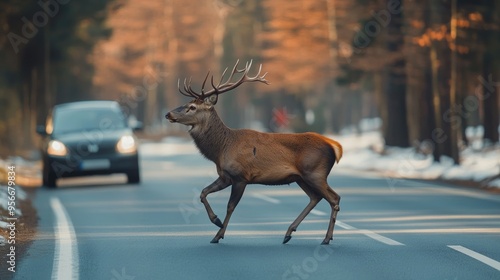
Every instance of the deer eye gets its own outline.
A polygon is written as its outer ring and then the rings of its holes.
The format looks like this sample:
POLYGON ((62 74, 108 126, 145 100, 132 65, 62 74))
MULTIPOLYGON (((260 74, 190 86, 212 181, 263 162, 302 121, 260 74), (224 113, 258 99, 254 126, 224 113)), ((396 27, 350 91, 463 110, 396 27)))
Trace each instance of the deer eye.
POLYGON ((191 111, 195 111, 197 108, 195 107, 197 106, 191 105, 188 107, 188 111, 193 110, 191 111))

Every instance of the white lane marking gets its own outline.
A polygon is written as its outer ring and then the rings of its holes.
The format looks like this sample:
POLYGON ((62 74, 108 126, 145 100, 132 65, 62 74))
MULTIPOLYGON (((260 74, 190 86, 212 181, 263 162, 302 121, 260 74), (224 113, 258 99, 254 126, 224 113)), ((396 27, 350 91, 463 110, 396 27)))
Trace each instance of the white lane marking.
MULTIPOLYGON (((279 204, 280 202, 280 200, 276 199, 260 193, 256 192, 252 192, 251 195, 256 198, 275 204, 279 204)), ((324 212, 319 210, 313 209, 310 212, 311 214, 319 216, 325 216, 328 215, 324 212)))
POLYGON ((448 245, 448 247, 462 253, 479 261, 495 269, 500 271, 500 262, 497 261, 481 254, 469 249, 459 245, 448 245))
POLYGON ((254 192, 252 192, 251 195, 256 198, 275 204, 279 204, 280 202, 279 200, 262 194, 254 192))
POLYGON ((55 250, 52 274, 52 279, 74 279, 78 280, 79 266, 78 251, 74 229, 70 219, 64 207, 58 198, 53 197, 50 201, 51 207, 55 215, 55 250))
POLYGON ((397 241, 381 235, 371 231, 358 229, 352 226, 340 221, 336 221, 336 224, 344 229, 349 230, 355 230, 360 233, 375 240, 388 245, 395 246, 404 246, 404 244, 397 241))
POLYGON ((365 170, 361 171, 342 167, 343 166, 337 166, 336 169, 336 174, 339 175, 345 175, 354 176, 358 178, 373 179, 377 179, 384 178, 383 174, 378 173, 375 171, 371 171, 365 170))
POLYGON ((393 246, 400 246, 405 245, 399 242, 384 236, 378 234, 374 232, 367 230, 360 230, 360 232, 369 237, 382 243, 393 246))
POLYGON ((313 209, 310 211, 311 214, 319 216, 325 216, 328 215, 324 212, 319 210, 313 209))
POLYGON ((448 194, 450 195, 461 196, 480 199, 494 201, 499 201, 499 196, 492 196, 488 193, 473 191, 446 186, 438 183, 435 184, 422 182, 418 182, 410 180, 404 180, 401 182, 407 186, 414 187, 429 191, 435 193, 448 194))
POLYGON ((337 225, 343 228, 344 229, 349 230, 353 230, 357 229, 345 223, 338 220, 336 222, 336 226, 337 225))
MULTIPOLYGON (((262 194, 257 192, 252 192, 251 195, 256 198, 275 204, 279 204, 280 202, 280 200, 262 194)), ((319 210, 313 209, 310 212, 311 214, 319 216, 325 216, 328 215, 324 212, 319 210)))

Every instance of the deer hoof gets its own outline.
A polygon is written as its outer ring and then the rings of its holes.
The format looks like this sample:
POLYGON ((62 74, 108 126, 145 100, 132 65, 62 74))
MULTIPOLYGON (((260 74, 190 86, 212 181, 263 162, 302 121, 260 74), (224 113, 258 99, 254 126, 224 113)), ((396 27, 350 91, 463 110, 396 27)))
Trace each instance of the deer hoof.
POLYGON ((285 235, 283 242, 283 244, 285 244, 293 237, 290 235, 286 236, 285 235))
POLYGON ((222 223, 218 217, 217 217, 213 220, 211 221, 220 228, 223 228, 223 224, 222 223))
POLYGON ((326 239, 320 244, 323 245, 329 245, 330 241, 330 239, 326 239))
POLYGON ((211 241, 210 243, 214 244, 219 243, 219 239, 218 239, 214 237, 211 241))

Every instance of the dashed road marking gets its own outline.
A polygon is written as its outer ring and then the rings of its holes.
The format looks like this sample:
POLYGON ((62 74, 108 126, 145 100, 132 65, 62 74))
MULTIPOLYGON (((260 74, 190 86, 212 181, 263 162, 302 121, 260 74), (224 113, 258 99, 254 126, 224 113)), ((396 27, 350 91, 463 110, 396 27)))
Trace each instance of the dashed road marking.
POLYGON ((52 274, 52 279, 74 279, 78 280, 79 267, 78 250, 74 229, 70 219, 64 207, 58 198, 54 197, 50 199, 50 204, 55 216, 55 225, 54 229, 55 233, 55 250, 52 274))
POLYGON ((310 211, 311 214, 319 216, 325 216, 328 215, 324 212, 319 210, 313 209, 310 211))
POLYGON ((355 230, 364 235, 382 243, 393 246, 404 246, 404 244, 397 241, 368 230, 364 230, 358 229, 352 226, 340 221, 336 221, 336 224, 344 229, 349 230, 355 230))
POLYGON ((448 245, 448 247, 462 253, 479 261, 495 269, 500 271, 500 262, 497 261, 481 254, 462 246, 458 245, 448 245))
POLYGON ((337 220, 336 222, 336 226, 337 225, 343 228, 344 229, 349 230, 353 230, 357 229, 343 222, 337 220))
POLYGON ((401 246, 405 244, 403 244, 397 241, 381 235, 371 231, 367 230, 360 230, 360 232, 369 237, 382 243, 393 246, 401 246))
POLYGON ((252 192, 251 195, 256 198, 275 204, 279 204, 280 202, 279 200, 262 194, 256 192, 252 192))

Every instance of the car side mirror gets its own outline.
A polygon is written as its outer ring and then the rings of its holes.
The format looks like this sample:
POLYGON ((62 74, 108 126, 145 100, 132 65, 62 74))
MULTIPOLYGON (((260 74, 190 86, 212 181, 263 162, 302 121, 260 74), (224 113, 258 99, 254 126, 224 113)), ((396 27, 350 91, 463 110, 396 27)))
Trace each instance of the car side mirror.
POLYGON ((47 135, 46 128, 44 125, 37 125, 36 129, 36 133, 42 136, 46 136, 47 135))
POLYGON ((139 121, 136 121, 134 125, 131 127, 133 131, 142 131, 143 129, 143 123, 139 121))

